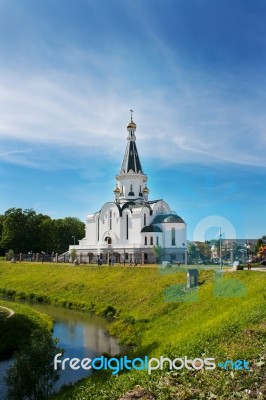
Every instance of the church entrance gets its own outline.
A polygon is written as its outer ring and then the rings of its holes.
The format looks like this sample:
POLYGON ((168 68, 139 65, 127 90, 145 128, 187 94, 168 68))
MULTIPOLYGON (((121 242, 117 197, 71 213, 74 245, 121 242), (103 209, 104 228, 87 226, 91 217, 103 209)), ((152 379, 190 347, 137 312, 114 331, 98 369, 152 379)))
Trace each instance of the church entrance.
POLYGON ((87 259, 89 264, 93 262, 93 257, 94 259, 93 253, 88 253, 87 255, 87 259))
POLYGON ((119 253, 115 253, 113 254, 114 260, 115 263, 120 263, 120 254, 119 253))
POLYGON ((106 243, 109 245, 113 244, 112 243, 112 241, 111 236, 110 238, 109 236, 105 238, 106 243))

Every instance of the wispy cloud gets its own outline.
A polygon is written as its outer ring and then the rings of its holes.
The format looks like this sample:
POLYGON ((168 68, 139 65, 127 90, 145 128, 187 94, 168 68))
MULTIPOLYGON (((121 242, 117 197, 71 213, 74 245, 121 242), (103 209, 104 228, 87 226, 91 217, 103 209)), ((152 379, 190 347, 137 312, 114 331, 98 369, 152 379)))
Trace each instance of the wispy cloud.
POLYGON ((245 100, 236 106, 232 102, 226 103, 220 100, 217 87, 206 90, 203 85, 193 90, 193 85, 183 83, 183 93, 190 93, 186 96, 178 96, 170 90, 155 88, 143 97, 143 91, 136 92, 128 89, 126 95, 119 90, 116 94, 105 85, 88 78, 54 72, 52 76, 43 71, 43 75, 21 77, 13 73, 2 73, 3 80, 0 85, 0 100, 1 114, 0 137, 3 141, 13 140, 14 150, 5 152, 2 145, 2 157, 12 162, 21 161, 24 154, 29 163, 29 150, 25 151, 16 148, 15 140, 45 146, 74 147, 76 153, 86 148, 90 151, 95 151, 102 155, 111 156, 121 151, 125 144, 125 124, 129 114, 128 109, 132 102, 136 112, 135 116, 138 127, 138 139, 146 157, 156 157, 167 163, 191 162, 231 162, 243 164, 266 166, 262 143, 265 143, 264 126, 264 117, 260 111, 249 112, 249 103, 245 100), (128 96, 133 95, 133 101, 128 101, 128 96), (203 100, 199 106, 199 96, 203 100), (258 139, 254 141, 254 134, 258 139))

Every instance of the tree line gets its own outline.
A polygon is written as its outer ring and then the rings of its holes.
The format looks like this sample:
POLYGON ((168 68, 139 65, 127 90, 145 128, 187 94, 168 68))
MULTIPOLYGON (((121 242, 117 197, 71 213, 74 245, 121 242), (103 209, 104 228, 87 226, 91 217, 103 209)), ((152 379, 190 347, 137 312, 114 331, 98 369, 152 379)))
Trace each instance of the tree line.
POLYGON ((73 236, 76 242, 84 237, 85 224, 77 218, 73 217, 67 217, 60 219, 52 219, 49 215, 38 214, 32 209, 10 208, 2 215, 0 215, 0 254, 3 255, 11 249, 16 253, 39 253, 43 252, 48 253, 62 253, 68 250, 69 245, 74 243, 73 236))

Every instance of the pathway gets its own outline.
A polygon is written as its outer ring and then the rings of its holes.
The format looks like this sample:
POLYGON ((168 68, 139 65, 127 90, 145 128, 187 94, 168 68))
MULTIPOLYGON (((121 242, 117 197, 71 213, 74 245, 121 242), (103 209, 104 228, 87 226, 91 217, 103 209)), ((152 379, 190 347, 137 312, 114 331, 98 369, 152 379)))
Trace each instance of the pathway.
POLYGON ((9 314, 8 315, 6 318, 10 318, 11 317, 15 314, 14 310, 6 307, 0 306, 0 311, 1 309, 7 311, 8 311, 9 314))

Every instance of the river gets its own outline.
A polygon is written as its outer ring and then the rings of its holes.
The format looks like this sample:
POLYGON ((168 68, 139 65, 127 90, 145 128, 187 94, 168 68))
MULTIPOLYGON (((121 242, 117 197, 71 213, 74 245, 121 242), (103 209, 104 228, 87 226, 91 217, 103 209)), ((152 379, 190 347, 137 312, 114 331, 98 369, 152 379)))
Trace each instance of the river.
MULTIPOLYGON (((23 303, 33 308, 52 317, 54 321, 54 325, 53 336, 60 340, 59 347, 65 350, 63 357, 67 357, 72 358, 76 357, 81 359, 86 357, 93 358, 100 355, 105 354, 113 356, 124 353, 125 349, 117 344, 117 339, 110 336, 107 332, 108 321, 103 318, 87 312, 83 312, 61 308, 51 305, 43 305, 28 303, 23 303)), ((73 370, 68 368, 60 373, 60 377, 54 388, 57 392, 63 385, 73 383, 91 374, 91 370, 87 371, 83 369, 73 370)), ((3 378, 8 368, 11 364, 13 360, 0 361, 0 387, 1 399, 5 397, 6 389, 3 378)), ((7 301, 6 297, 4 300, 7 301)))

